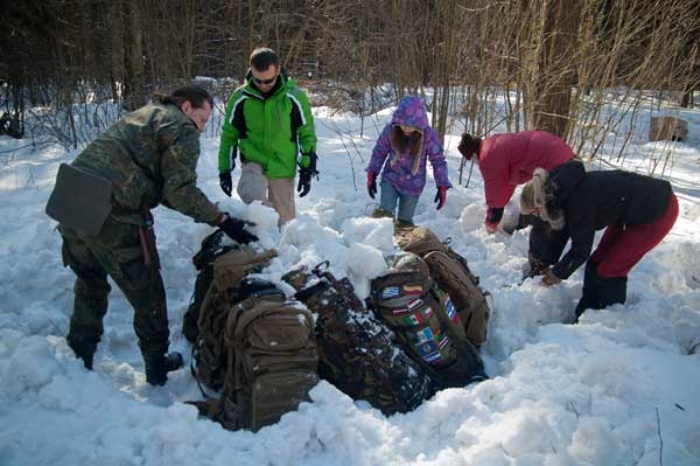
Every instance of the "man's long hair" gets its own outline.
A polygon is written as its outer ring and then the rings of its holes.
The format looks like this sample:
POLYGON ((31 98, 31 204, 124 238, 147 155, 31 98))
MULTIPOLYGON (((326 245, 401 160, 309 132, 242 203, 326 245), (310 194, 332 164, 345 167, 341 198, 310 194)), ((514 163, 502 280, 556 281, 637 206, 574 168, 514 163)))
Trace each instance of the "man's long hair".
POLYGON ((213 109, 214 103, 213 98, 207 90, 198 85, 190 84, 178 88, 170 94, 166 95, 162 93, 155 93, 154 96, 155 100, 163 104, 174 104, 179 107, 186 101, 190 102, 194 108, 203 108, 206 101, 213 109))

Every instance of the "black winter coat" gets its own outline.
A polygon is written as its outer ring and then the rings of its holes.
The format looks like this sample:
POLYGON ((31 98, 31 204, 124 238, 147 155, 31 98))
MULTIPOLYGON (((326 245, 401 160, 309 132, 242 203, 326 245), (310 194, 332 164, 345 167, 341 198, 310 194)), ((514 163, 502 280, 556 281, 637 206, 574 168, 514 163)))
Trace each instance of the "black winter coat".
POLYGON ((666 212, 672 191, 670 183, 646 176, 619 170, 586 172, 583 164, 577 161, 572 161, 557 167, 550 172, 545 188, 548 197, 547 208, 550 213, 563 213, 566 222, 565 229, 572 241, 571 248, 553 268, 554 274, 563 279, 567 278, 588 259, 592 249, 595 232, 611 225, 619 225, 623 227, 653 223, 666 212))

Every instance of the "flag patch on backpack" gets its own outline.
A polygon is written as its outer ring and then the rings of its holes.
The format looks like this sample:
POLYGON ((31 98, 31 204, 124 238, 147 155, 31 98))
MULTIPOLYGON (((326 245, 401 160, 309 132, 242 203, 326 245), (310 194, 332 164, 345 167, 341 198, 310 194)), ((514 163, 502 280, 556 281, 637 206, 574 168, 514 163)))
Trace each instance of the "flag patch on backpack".
POLYGON ((419 255, 428 265, 431 275, 441 290, 448 294, 450 298, 450 304, 459 315, 467 337, 476 348, 480 348, 486 340, 490 309, 486 299, 488 293, 479 286, 479 279, 470 270, 466 259, 455 252, 449 245, 449 239, 443 242, 429 229, 421 227, 396 229, 395 236, 398 245, 402 250, 419 255))
POLYGON ((465 335, 464 328, 459 315, 449 296, 438 288, 431 277, 428 265, 416 254, 405 252, 393 257, 387 274, 373 279, 371 285, 371 300, 376 313, 394 332, 398 341, 407 353, 412 356, 431 377, 439 388, 464 386, 474 377, 484 378, 483 363, 480 357, 465 335), (399 289, 398 295, 393 291, 399 289))

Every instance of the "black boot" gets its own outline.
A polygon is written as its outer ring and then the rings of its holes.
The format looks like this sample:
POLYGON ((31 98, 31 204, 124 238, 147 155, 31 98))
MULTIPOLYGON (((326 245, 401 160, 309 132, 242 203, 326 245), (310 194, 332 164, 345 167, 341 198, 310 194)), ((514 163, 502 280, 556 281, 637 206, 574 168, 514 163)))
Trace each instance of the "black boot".
POLYGON ((624 304, 626 300, 627 277, 619 277, 605 278, 599 277, 599 286, 597 290, 597 297, 598 299, 596 303, 598 310, 615 304, 624 304))
POLYGON ((602 309, 614 304, 624 304, 626 300, 627 277, 618 277, 606 278, 598 276, 598 265, 590 259, 586 266, 582 296, 576 308, 576 323, 582 313, 587 309, 602 309))
POLYGON ((594 305, 596 290, 599 285, 599 278, 597 272, 598 264, 589 258, 586 264, 582 292, 582 296, 575 309, 575 319, 574 323, 578 323, 580 317, 586 309, 595 308, 594 305))
POLYGON ((87 327, 71 326, 69 333, 66 339, 69 346, 73 351, 76 357, 83 360, 84 365, 86 369, 91 370, 93 369, 93 358, 97 348, 100 338, 93 329, 87 327))
POLYGON ((177 370, 183 367, 184 364, 182 355, 178 352, 173 352, 165 355, 144 357, 146 377, 148 383, 155 386, 163 386, 167 381, 167 373, 177 370))

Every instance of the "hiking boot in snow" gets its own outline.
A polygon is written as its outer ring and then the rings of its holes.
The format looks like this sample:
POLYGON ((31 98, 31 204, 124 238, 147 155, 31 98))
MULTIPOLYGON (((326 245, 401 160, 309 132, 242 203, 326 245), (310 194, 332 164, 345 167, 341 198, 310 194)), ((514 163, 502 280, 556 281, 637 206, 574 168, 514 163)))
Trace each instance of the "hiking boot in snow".
POLYGON ((384 209, 378 208, 372 212, 371 217, 376 218, 385 218, 383 217, 393 218, 393 213, 384 209))
POLYGON ((73 351, 76 357, 83 360, 84 365, 86 369, 91 370, 93 369, 93 358, 96 351, 99 339, 84 336, 77 332, 72 332, 72 330, 66 338, 68 345, 73 351))
POLYGON ((401 220, 395 220, 394 225, 395 229, 407 229, 414 228, 415 226, 414 222, 409 222, 401 220))
POLYGON ((184 364, 182 355, 178 352, 173 352, 166 355, 162 355, 158 357, 152 357, 144 358, 146 373, 146 379, 149 384, 156 386, 163 386, 167 381, 167 373, 177 370, 183 367, 184 364))

